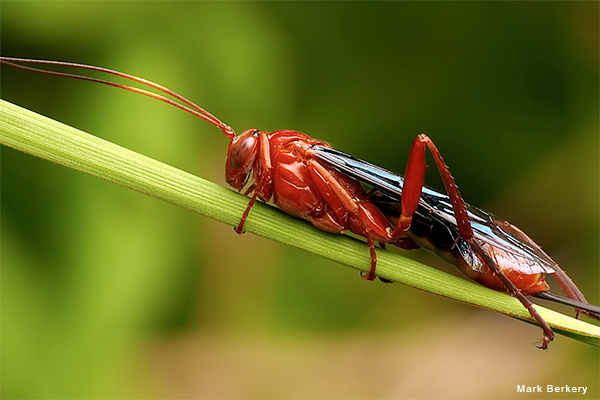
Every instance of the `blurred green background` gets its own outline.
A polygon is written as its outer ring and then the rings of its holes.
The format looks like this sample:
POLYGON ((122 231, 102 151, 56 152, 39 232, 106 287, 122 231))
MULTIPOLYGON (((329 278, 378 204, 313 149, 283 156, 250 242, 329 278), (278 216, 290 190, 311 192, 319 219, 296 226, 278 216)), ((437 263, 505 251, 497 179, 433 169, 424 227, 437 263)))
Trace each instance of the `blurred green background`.
MULTIPOLYGON (((81 173, 2 147, 2 398, 525 398, 516 385, 587 386, 587 393, 576 398, 599 398, 599 350, 559 335, 546 353, 532 345, 542 337, 539 328, 402 286, 363 281, 355 271, 311 255, 249 235, 238 236, 227 226, 81 173)), ((268 130, 291 128, 327 141, 338 149, 396 171, 403 172, 411 142, 418 133, 427 132, 439 146, 467 201, 512 221, 536 240, 568 272, 592 303, 599 303, 599 58, 598 3, 482 2, 453 3, 103 2, 1 2, 2 55, 89 63, 138 75, 170 87, 208 109, 239 132, 252 127, 268 130)), ((227 139, 214 127, 163 103, 107 87, 1 67, 2 98, 223 185, 227 139)), ((436 267, 455 272, 428 253, 416 251, 410 255, 436 267)), ((431 167, 426 183, 441 190, 438 173, 431 167)), ((544 393, 533 398, 570 398, 574 395, 544 393)))

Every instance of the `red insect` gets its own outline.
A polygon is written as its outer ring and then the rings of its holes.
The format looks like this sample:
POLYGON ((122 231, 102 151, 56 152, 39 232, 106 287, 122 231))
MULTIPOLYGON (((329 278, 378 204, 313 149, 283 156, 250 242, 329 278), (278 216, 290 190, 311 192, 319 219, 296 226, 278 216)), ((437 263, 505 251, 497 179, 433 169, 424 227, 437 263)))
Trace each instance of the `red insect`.
MULTIPOLYGON (((394 215, 370 193, 365 192, 353 170, 336 169, 331 161, 323 157, 330 145, 298 131, 282 130, 271 132, 250 129, 237 136, 231 128, 197 105, 165 87, 131 75, 99 67, 62 62, 0 57, 2 63, 33 71, 102 83, 143 94, 174 105, 199 117, 221 129, 230 140, 226 163, 226 179, 229 184, 246 195, 253 194, 235 232, 242 233, 244 223, 257 197, 266 202, 271 201, 288 214, 307 220, 324 231, 340 234, 347 230, 366 238, 370 250, 371 266, 369 273, 361 276, 368 280, 375 279, 377 258, 374 242, 389 243, 405 248, 426 247, 459 266, 466 275, 488 287, 507 292, 517 297, 543 329, 544 337, 540 348, 545 349, 554 336, 550 327, 541 317, 525 296, 548 292, 543 273, 561 272, 559 283, 568 296, 577 301, 569 303, 579 309, 586 309, 587 303, 581 293, 560 268, 531 268, 523 263, 525 258, 532 254, 545 262, 540 253, 550 260, 533 241, 511 224, 504 225, 490 220, 486 226, 499 229, 518 241, 525 250, 514 249, 518 254, 511 256, 511 248, 507 251, 494 247, 501 241, 497 238, 487 239, 473 232, 474 213, 483 212, 465 204, 449 171, 433 142, 424 133, 418 136, 411 149, 406 173, 401 189, 401 196, 398 216, 394 215), (14 62, 37 63, 88 69, 109 73, 147 85, 170 95, 183 102, 186 106, 162 96, 145 90, 90 77, 37 69, 16 64, 14 62), (424 185, 426 147, 432 153, 445 185, 448 195, 430 195, 424 185), (433 202, 438 201, 436 196, 441 196, 451 204, 452 220, 428 222, 433 202), (434 222, 455 235, 443 240, 436 239, 432 233, 434 222), (502 256, 513 257, 511 262, 503 261, 502 256), (424 226, 430 232, 420 233, 424 226)), ((591 314, 599 312, 593 307, 591 314)))

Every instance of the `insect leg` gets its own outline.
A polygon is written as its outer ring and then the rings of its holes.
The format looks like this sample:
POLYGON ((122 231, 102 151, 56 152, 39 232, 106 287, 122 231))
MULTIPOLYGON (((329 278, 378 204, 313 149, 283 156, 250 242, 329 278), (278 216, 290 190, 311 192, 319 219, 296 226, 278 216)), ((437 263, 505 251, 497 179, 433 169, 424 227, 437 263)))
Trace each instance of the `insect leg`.
POLYGON ((554 334, 548 323, 542 318, 534 307, 532 302, 515 286, 513 282, 509 280, 496 263, 481 247, 474 237, 467 240, 471 246, 489 267, 492 271, 503 283, 511 295, 518 299, 528 311, 531 316, 540 326, 544 333, 543 343, 539 346, 535 346, 543 350, 547 349, 548 345, 554 338, 554 334))
POLYGON ((254 204, 259 192, 255 190, 248 204, 246 209, 243 214, 238 225, 235 229, 235 232, 239 234, 243 233, 243 227, 251 208, 254 204))
POLYGON ((251 186, 245 194, 247 194, 254 189, 254 193, 251 198, 246 209, 243 214, 235 231, 239 234, 243 233, 243 226, 251 209, 253 206, 257 197, 258 196, 265 201, 269 201, 272 195, 272 168, 268 138, 265 132, 261 131, 260 134, 258 147, 259 155, 254 164, 253 171, 255 183, 251 186))
POLYGON ((367 280, 373 280, 375 276, 377 257, 375 246, 371 232, 372 230, 366 222, 361 214, 361 208, 357 202, 329 171, 316 161, 312 159, 308 161, 308 167, 316 187, 327 203, 341 219, 348 213, 356 216, 362 226, 362 234, 367 240, 370 251, 371 265, 369 273, 365 275, 361 273, 362 277, 367 280))
POLYGON ((423 133, 417 136, 412 146, 407 167, 402 198, 402 215, 393 233, 393 237, 400 236, 409 229, 412 216, 417 208, 423 185, 426 167, 425 156, 425 148, 429 149, 433 156, 452 204, 460 235, 464 239, 469 243, 472 248, 482 259, 490 269, 502 282, 510 294, 516 297, 529 312, 532 317, 541 327, 544 333, 543 343, 539 348, 546 349, 550 341, 554 339, 554 334, 548 324, 535 309, 532 304, 506 276, 497 264, 481 247, 475 238, 468 217, 464 201, 461 196, 453 178, 439 151, 429 137, 423 133))
POLYGON ((426 169, 425 154, 425 148, 424 141, 420 139, 422 135, 419 135, 414 141, 410 151, 404 181, 401 199, 401 214, 398 220, 395 228, 392 234, 392 241, 396 241, 408 231, 412 222, 412 218, 418 206, 422 191, 426 169))

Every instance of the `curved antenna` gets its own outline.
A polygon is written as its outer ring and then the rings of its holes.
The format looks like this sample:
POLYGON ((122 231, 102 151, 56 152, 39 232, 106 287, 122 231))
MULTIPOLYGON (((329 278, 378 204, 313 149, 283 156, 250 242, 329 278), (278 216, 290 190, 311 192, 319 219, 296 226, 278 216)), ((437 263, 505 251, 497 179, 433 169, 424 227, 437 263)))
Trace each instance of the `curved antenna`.
POLYGON ((77 79, 99 83, 119 88, 144 95, 167 103, 190 113, 210 123, 223 131, 223 132, 231 141, 236 135, 234 130, 216 117, 201 107, 186 98, 171 90, 163 86, 148 80, 132 75, 109 69, 90 65, 66 62, 0 56, 0 63, 25 70, 57 76, 77 79), (153 88, 173 97, 186 104, 186 106, 166 97, 146 90, 106 80, 80 75, 47 70, 21 65, 18 63, 30 63, 69 67, 92 70, 110 74, 134 81, 153 88))

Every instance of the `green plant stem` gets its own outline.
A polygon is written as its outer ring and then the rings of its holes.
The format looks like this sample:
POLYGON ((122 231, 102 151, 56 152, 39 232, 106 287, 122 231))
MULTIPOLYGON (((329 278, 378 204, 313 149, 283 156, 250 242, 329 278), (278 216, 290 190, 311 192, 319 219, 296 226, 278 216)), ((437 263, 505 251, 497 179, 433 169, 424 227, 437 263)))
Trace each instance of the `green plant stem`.
MULTIPOLYGON (((0 99, 0 140, 2 144, 33 155, 104 179, 196 212, 235 227, 249 202, 247 197, 203 179, 32 112, 0 99)), ((529 314, 519 301, 505 294, 494 291, 467 280, 453 276, 389 251, 378 250, 377 274, 383 278, 410 286, 482 308, 495 311, 533 324, 529 314)), ((362 242, 350 237, 322 232, 306 222, 289 216, 275 208, 257 202, 251 211, 245 225, 245 230, 250 233, 300 248, 365 272, 369 270, 370 260, 368 247, 362 242)), ((600 347, 600 328, 536 305, 539 314, 552 326, 554 331, 580 341, 600 347)))

